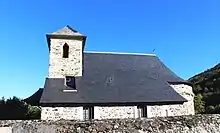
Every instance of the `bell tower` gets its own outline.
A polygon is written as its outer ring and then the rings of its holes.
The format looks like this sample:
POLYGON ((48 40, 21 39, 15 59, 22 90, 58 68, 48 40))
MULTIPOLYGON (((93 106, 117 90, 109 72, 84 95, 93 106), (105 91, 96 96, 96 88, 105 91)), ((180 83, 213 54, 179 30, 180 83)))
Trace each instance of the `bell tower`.
POLYGON ((73 29, 69 26, 67 24, 67 26, 53 33, 49 34, 46 35, 49 49, 49 69, 48 78, 64 78, 67 76, 82 76, 83 62, 83 52, 86 40, 86 36, 73 29))

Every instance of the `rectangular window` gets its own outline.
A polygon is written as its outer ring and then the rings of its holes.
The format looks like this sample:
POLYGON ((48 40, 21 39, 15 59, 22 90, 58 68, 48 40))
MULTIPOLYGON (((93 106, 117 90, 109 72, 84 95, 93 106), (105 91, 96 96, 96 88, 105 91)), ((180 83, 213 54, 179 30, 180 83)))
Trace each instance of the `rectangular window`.
POLYGON ((83 107, 83 119, 85 120, 89 120, 94 119, 94 107, 83 107))
POLYGON ((138 116, 139 118, 143 117, 147 117, 147 106, 138 106, 138 116))

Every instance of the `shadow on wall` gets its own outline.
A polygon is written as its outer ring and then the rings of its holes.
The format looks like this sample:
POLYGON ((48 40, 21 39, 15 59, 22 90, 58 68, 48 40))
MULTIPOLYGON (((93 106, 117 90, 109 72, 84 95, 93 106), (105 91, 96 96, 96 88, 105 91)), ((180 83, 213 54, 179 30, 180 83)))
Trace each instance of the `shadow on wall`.
POLYGON ((6 100, 3 97, 0 101, 0 119, 3 120, 9 119, 12 120, 25 120, 36 119, 40 119, 41 110, 40 108, 36 106, 32 106, 28 104, 27 104, 18 98, 17 97, 13 97, 6 100))

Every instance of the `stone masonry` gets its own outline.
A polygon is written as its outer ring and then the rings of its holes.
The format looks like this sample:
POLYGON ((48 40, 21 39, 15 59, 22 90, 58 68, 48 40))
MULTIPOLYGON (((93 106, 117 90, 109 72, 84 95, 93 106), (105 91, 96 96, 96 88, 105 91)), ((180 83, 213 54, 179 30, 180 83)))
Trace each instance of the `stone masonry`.
POLYGON ((94 109, 94 119, 110 119, 125 118, 136 118, 137 116, 137 107, 135 106, 130 106, 114 107, 99 107, 95 106, 94 109))
POLYGON ((0 133, 220 133, 220 115, 216 114, 217 115, 212 115, 203 115, 185 116, 165 117, 149 118, 151 119, 146 118, 138 119, 119 119, 103 120, 81 121, 70 121, 64 120, 56 121, 34 120, 24 120, 26 121, 18 120, 0 120, 0 133))
POLYGON ((51 78, 63 78, 66 76, 82 76, 82 63, 83 41, 81 40, 60 39, 59 39, 51 39, 50 51, 49 60, 49 73, 48 77, 51 78), (69 58, 64 58, 62 57, 63 51, 63 45, 66 43, 69 47, 69 58))
POLYGON ((147 113, 148 117, 152 117, 171 116, 190 115, 194 115, 195 114, 194 107, 194 94, 192 90, 192 87, 187 85, 181 84, 177 85, 171 85, 174 89, 176 91, 187 100, 189 101, 182 104, 172 105, 150 106, 147 106, 147 113))
POLYGON ((69 120, 83 120, 83 107, 43 107, 42 110, 41 115, 41 119, 44 120, 58 120, 62 119, 69 120))

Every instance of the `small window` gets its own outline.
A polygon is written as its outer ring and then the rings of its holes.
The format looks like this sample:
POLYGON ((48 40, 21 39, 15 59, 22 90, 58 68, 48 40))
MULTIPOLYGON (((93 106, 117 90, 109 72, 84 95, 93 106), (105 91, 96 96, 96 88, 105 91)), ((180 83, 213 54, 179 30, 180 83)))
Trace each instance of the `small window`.
POLYGON ((65 85, 71 88, 76 89, 75 77, 71 76, 66 76, 65 79, 65 85))
POLYGON ((69 48, 68 44, 65 43, 63 47, 63 58, 68 58, 69 56, 69 48))
POLYGON ((139 118, 143 117, 147 117, 147 106, 138 106, 138 116, 139 118))
POLYGON ((83 107, 83 119, 85 120, 89 120, 94 119, 94 107, 83 107))

